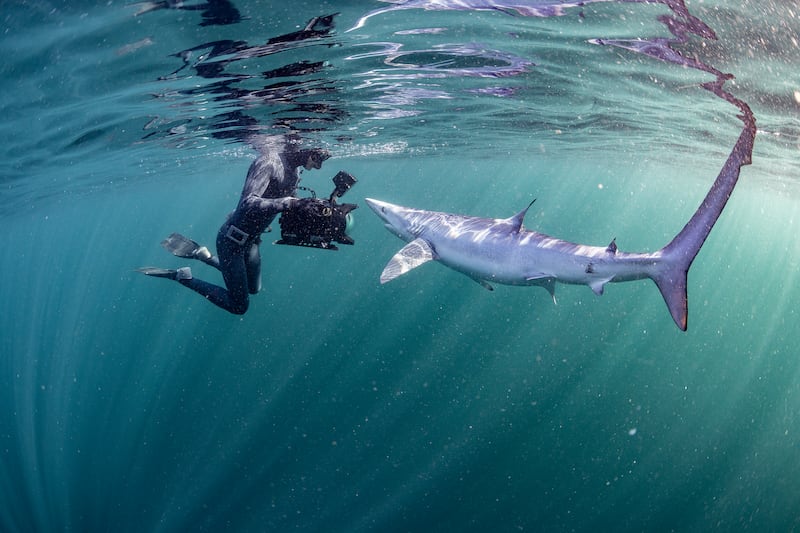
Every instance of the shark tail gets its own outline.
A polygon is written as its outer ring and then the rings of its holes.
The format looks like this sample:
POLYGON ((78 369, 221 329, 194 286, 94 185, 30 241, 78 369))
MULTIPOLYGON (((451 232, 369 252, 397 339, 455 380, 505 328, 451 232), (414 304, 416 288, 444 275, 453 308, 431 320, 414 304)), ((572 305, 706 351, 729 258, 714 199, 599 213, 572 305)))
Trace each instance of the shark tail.
POLYGON ((745 122, 745 126, 727 160, 703 201, 684 228, 674 237, 670 243, 655 254, 660 259, 655 262, 653 271, 648 274, 658 287, 677 326, 684 332, 687 328, 688 307, 687 298, 687 276, 689 269, 722 212, 739 178, 741 167, 750 163, 756 129, 754 117, 745 104, 741 118, 745 122))
POLYGON ((683 331, 687 331, 688 319, 688 302, 687 287, 688 265, 674 264, 649 276, 655 283, 659 290, 676 325, 683 331))

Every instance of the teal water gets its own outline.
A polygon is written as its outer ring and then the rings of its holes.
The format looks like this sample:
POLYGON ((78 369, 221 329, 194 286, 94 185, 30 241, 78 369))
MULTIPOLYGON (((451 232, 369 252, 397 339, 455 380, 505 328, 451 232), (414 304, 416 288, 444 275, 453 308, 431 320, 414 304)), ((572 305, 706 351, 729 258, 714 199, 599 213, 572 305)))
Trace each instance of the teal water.
MULTIPOLYGON (((384 286, 377 277, 403 242, 389 234, 362 201, 365 196, 421 208, 492 217, 508 217, 536 198, 525 225, 571 241, 604 246, 614 237, 625 251, 656 251, 681 229, 702 200, 743 127, 735 107, 697 86, 710 75, 621 49, 587 43, 589 39, 670 36, 656 17, 667 12, 665 5, 600 3, 565 10, 563 17, 525 17, 500 11, 403 9, 376 14, 348 33, 366 13, 392 4, 301 2, 235 2, 242 21, 201 26, 201 11, 161 9, 133 17, 140 4, 4 3, 0 216, 3 220, 0 303, 0 531, 708 531, 792 531, 800 527, 800 402, 797 162, 798 20, 784 3, 699 2, 686 7, 716 31, 717 42, 692 37, 681 49, 735 78, 725 87, 752 107, 760 128, 750 165, 689 273, 689 330, 677 329, 650 281, 609 285, 601 298, 582 286, 558 286, 556 305, 542 289, 498 286, 492 293, 442 265, 427 264, 384 286), (342 167, 360 178, 345 200, 357 202, 355 245, 336 252, 264 245, 264 288, 243 317, 231 316, 176 285, 132 272, 138 265, 182 266, 158 242, 174 230, 211 244, 223 217, 236 203, 253 151, 235 135, 234 110, 265 131, 289 124, 334 152, 321 170, 305 173, 303 183, 327 194, 330 176, 342 167), (337 10, 331 45, 304 46, 226 65, 226 83, 239 91, 216 101, 221 79, 201 76, 172 54, 223 38, 262 43, 337 10), (261 91, 275 79, 231 77, 231 72, 261 73, 300 61, 326 61, 322 71, 295 77, 297 93, 261 91), (392 60, 378 43, 392 42, 414 52, 392 60)), ((195 275, 214 281, 217 273, 193 264, 195 275)))

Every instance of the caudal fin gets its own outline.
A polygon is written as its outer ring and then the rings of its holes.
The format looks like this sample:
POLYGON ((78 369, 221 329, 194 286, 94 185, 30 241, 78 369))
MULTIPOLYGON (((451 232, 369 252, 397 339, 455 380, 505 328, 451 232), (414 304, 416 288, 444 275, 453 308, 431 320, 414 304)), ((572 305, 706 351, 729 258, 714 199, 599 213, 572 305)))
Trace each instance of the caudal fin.
POLYGON ((683 331, 687 330, 688 313, 687 282, 688 267, 676 264, 651 277, 660 291, 663 298, 674 321, 679 328, 683 331))
POLYGON ((743 113, 740 117, 745 125, 732 151, 706 196, 687 224, 659 254, 661 261, 655 273, 650 274, 660 291, 677 326, 682 330, 686 331, 688 310, 687 297, 687 274, 691 265, 723 210, 738 180, 741 167, 750 163, 754 139, 756 131, 755 120, 748 106, 730 96, 730 101, 738 104, 743 113))

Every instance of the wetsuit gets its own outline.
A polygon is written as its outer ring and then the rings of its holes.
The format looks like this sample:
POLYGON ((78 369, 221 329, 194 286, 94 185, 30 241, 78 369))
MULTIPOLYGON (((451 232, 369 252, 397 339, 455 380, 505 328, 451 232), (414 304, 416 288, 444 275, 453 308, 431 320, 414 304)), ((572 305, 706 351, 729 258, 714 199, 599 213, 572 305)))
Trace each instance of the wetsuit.
POLYGON ((234 314, 245 314, 249 305, 249 294, 257 294, 261 288, 261 260, 259 248, 262 233, 267 229, 278 213, 294 205, 297 199, 292 197, 299 181, 298 166, 284 153, 263 153, 251 165, 247 175, 241 197, 236 209, 229 216, 219 230, 216 241, 217 255, 203 261, 220 270, 227 288, 215 285, 196 278, 179 280, 180 283, 204 296, 214 304, 234 314))

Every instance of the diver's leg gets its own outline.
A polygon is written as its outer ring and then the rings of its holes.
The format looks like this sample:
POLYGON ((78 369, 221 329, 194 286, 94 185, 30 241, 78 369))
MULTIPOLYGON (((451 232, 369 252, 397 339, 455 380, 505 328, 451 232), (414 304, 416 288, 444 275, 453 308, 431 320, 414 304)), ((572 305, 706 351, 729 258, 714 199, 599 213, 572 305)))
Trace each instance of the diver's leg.
POLYGON ((226 309, 235 314, 244 314, 247 310, 249 306, 248 286, 246 258, 244 251, 230 256, 224 256, 220 263, 222 273, 227 289, 228 300, 226 309))
POLYGON ((260 291, 262 286, 261 279, 261 258, 258 244, 253 244, 250 248, 247 259, 247 270, 248 288, 250 294, 256 294, 260 291))
POLYGON ((247 280, 247 272, 244 251, 234 244, 229 242, 224 236, 218 236, 217 247, 219 254, 217 264, 223 275, 226 288, 221 287, 195 278, 179 280, 180 283, 204 296, 214 304, 234 314, 243 314, 247 311, 249 303, 247 280))
POLYGON ((245 262, 243 256, 239 256, 226 263, 223 273, 227 289, 193 277, 189 279, 178 279, 179 283, 204 296, 211 302, 230 313, 240 315, 247 311, 249 304, 249 297, 248 297, 245 262))
POLYGON ((211 256, 207 258, 198 258, 200 261, 221 271, 220 261, 218 256, 211 256))
POLYGON ((211 302, 225 310, 232 312, 230 304, 230 299, 227 290, 223 288, 196 278, 178 281, 183 285, 202 295, 211 302))

